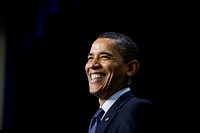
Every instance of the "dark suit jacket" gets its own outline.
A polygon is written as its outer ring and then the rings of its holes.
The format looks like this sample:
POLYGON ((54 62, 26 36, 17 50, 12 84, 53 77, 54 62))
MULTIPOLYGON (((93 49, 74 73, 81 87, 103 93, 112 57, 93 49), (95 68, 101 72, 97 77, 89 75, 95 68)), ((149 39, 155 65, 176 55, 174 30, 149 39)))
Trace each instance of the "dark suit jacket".
POLYGON ((134 96, 132 92, 130 91, 131 92, 127 92, 120 97, 118 99, 111 107, 106 114, 103 119, 100 123, 97 129, 97 133, 141 133, 152 132, 152 115, 153 111, 152 104, 150 101, 142 99, 140 99, 134 96))

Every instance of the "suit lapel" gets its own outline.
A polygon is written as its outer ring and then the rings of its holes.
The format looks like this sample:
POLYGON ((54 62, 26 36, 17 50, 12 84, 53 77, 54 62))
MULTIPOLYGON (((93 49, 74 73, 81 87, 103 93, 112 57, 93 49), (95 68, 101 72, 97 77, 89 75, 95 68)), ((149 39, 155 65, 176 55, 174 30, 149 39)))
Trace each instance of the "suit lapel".
POLYGON ((112 120, 113 119, 115 118, 117 113, 116 113, 120 107, 124 105, 127 101, 133 97, 134 97, 134 96, 132 92, 126 92, 126 93, 119 97, 119 99, 117 99, 117 100, 111 107, 106 114, 103 119, 100 123, 98 127, 97 133, 100 132, 104 132, 104 131, 109 124, 112 120))

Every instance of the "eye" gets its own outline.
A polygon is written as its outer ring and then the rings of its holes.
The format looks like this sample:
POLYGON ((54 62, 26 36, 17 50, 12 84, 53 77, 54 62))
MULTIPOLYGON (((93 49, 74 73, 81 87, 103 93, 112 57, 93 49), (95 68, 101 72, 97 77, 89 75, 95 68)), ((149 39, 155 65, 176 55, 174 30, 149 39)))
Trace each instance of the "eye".
POLYGON ((88 56, 88 61, 92 60, 94 58, 92 56, 88 56))
POLYGON ((109 56, 105 55, 101 55, 100 58, 103 59, 107 59, 105 60, 111 59, 109 56))

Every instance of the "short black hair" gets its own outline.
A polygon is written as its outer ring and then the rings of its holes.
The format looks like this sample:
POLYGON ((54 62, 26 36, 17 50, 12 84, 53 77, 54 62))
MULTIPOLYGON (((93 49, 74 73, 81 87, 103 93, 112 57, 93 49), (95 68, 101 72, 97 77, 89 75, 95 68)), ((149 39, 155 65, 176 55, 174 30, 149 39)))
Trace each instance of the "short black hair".
POLYGON ((122 54, 123 58, 126 63, 131 61, 134 60, 138 60, 139 62, 140 58, 140 50, 138 46, 133 39, 132 39, 128 36, 121 33, 115 32, 105 32, 101 34, 97 37, 100 38, 109 38, 116 39, 118 43, 117 48, 120 52, 122 54))

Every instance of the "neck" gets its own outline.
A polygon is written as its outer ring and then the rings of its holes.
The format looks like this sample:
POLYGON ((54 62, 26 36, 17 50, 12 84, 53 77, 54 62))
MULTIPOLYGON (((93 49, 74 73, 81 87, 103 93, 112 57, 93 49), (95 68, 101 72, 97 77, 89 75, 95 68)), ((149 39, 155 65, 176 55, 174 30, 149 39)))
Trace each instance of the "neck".
POLYGON ((106 99, 103 99, 99 98, 99 103, 101 106, 105 103, 106 99))

